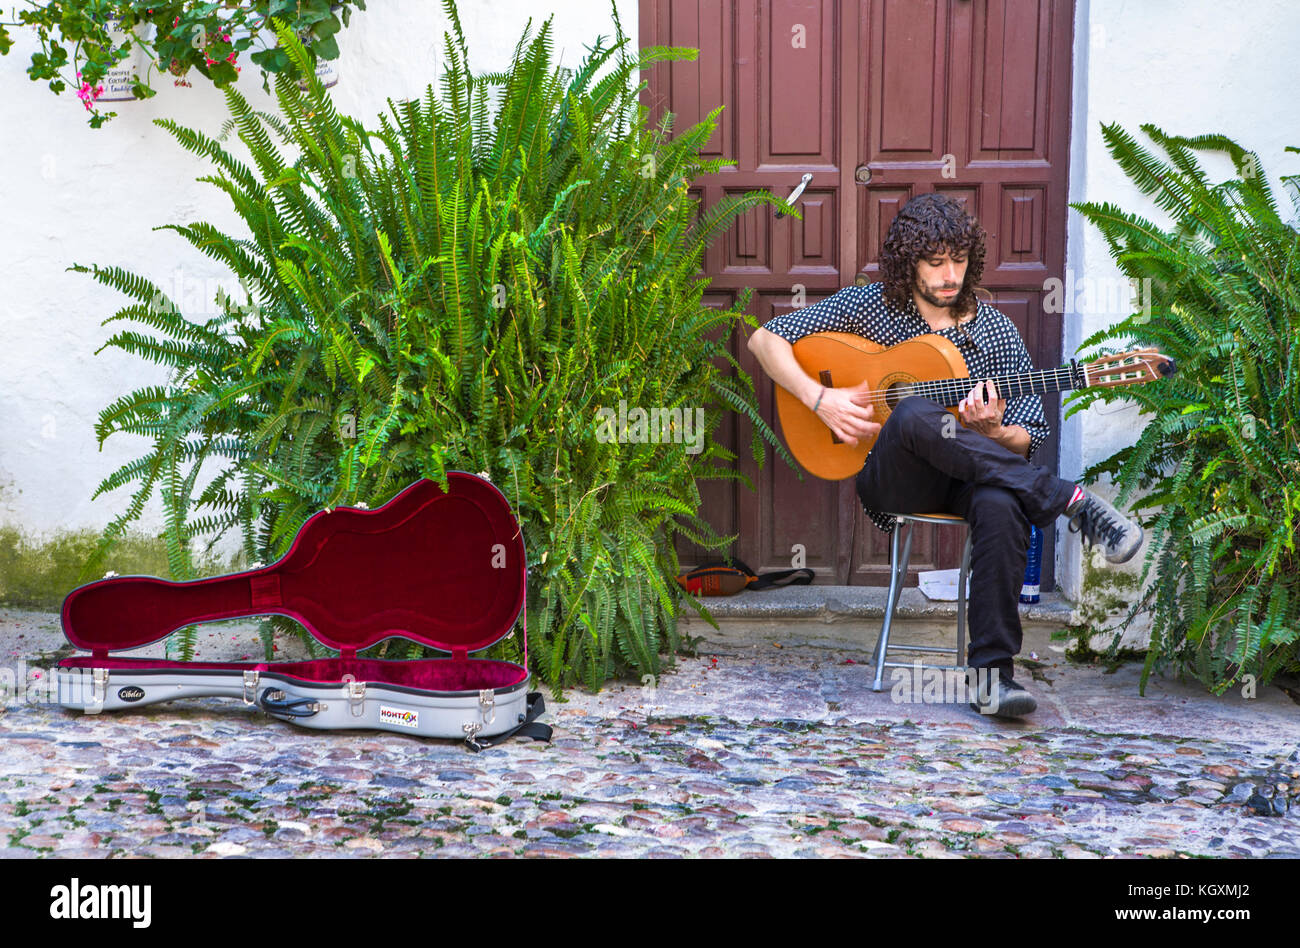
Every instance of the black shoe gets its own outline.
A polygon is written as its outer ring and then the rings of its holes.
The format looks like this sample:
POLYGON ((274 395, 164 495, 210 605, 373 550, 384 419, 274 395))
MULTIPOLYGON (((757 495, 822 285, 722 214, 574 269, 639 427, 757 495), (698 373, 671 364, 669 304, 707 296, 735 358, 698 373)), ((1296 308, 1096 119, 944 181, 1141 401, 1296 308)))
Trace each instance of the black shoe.
POLYGON ((987 679, 980 681, 983 676, 976 676, 977 683, 973 690, 976 700, 969 704, 972 709, 983 714, 1010 719, 1018 718, 1031 713, 1037 709, 1037 702, 1022 686, 997 674, 991 688, 987 679))
POLYGON ((1067 508, 1064 515, 1069 518, 1069 531, 1080 533, 1086 547, 1098 542, 1102 547, 1106 560, 1112 563, 1123 563, 1132 558, 1141 546, 1144 535, 1143 527, 1135 520, 1126 517, 1107 501, 1083 488, 1083 495, 1067 508))

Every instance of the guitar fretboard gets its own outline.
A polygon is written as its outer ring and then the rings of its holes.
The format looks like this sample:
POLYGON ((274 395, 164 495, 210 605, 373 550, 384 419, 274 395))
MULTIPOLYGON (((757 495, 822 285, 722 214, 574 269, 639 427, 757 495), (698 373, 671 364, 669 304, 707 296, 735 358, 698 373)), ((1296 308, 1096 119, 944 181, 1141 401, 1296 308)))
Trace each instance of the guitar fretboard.
POLYGON ((1086 387, 1087 381, 1083 367, 1075 365, 1011 375, 924 381, 911 383, 904 387, 906 394, 929 398, 944 406, 955 407, 970 391, 978 383, 990 377, 996 386, 1000 398, 1008 399, 1027 394, 1042 394, 1086 387))

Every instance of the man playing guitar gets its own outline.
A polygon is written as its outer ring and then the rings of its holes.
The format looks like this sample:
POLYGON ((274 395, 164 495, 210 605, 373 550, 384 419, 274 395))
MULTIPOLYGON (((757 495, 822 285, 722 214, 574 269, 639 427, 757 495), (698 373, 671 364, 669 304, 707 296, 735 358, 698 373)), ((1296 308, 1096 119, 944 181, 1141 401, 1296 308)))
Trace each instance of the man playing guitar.
POLYGON ((768 375, 812 411, 840 440, 856 446, 858 438, 877 437, 855 484, 866 513, 882 530, 892 530, 896 522, 879 511, 906 513, 949 512, 968 520, 972 536, 968 667, 999 670, 993 688, 978 690, 974 709, 1012 719, 1033 712, 1037 701, 1014 680, 1013 660, 1023 644, 1018 606, 1032 523, 1046 529, 1062 514, 1087 543, 1099 543, 1110 562, 1128 561, 1142 545, 1143 528, 1096 495, 1028 460, 1049 434, 1039 394, 1002 398, 990 378, 1034 369, 1019 333, 1008 316, 974 296, 983 270, 985 232, 957 201, 939 194, 921 194, 908 201, 891 223, 880 257, 882 281, 865 287, 850 286, 815 304, 771 319, 751 336, 748 345, 768 375), (866 382, 851 388, 826 387, 802 371, 791 345, 809 333, 846 331, 888 347, 924 333, 937 333, 959 346, 972 378, 989 379, 975 385, 958 406, 959 426, 945 407, 931 399, 913 395, 898 402, 883 425, 874 420, 873 397, 866 382))

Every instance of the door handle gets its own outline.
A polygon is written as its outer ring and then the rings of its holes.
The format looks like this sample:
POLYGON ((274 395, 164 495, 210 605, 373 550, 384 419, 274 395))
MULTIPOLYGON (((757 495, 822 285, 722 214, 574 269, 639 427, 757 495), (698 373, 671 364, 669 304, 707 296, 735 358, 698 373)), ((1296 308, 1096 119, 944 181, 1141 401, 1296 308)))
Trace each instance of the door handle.
MULTIPOLYGON (((786 200, 787 204, 793 205, 796 200, 800 197, 807 185, 813 177, 812 173, 805 173, 802 177, 801 181, 793 190, 786 200)), ((778 210, 775 215, 776 220, 788 215, 783 211, 778 210)))

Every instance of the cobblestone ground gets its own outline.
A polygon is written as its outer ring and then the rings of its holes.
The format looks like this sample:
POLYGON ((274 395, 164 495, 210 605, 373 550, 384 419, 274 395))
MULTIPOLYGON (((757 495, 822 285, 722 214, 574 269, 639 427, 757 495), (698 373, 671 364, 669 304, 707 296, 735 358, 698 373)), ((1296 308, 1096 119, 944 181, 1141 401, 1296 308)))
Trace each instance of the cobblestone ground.
MULTIPOLYGON (((837 681, 841 699, 865 692, 866 669, 849 659, 818 660, 785 655, 690 658, 660 682, 653 707, 638 703, 647 692, 624 686, 547 705, 556 736, 550 745, 518 741, 474 755, 452 741, 426 741, 383 732, 310 732, 220 699, 180 701, 125 713, 85 715, 38 705, 12 706, 0 719, 0 855, 7 856, 517 856, 995 857, 1300 856, 1300 819, 1257 816, 1245 802, 1278 758, 1297 746, 1284 727, 1234 735, 1209 721, 1203 736, 1099 730, 1074 724, 1002 725, 956 707, 939 720, 913 720, 925 711, 878 705, 846 717, 810 691, 809 681, 837 681), (729 717, 727 695, 787 687, 789 701, 765 694, 764 705, 802 710, 800 696, 826 712, 785 719, 750 713, 756 704, 737 700, 729 717), (705 707, 701 713, 674 714, 660 706, 705 707), (709 691, 723 708, 698 699, 709 691)), ((1128 682, 1115 684, 1124 701, 1136 701, 1128 682)), ((1062 686, 1039 676, 1039 694, 1062 686)))
POLYGON ((1246 744, 1098 734, 1079 730, 990 739, 958 726, 827 724, 624 716, 603 719, 564 711, 552 746, 519 744, 470 756, 457 746, 349 733, 307 736, 255 713, 243 718, 189 702, 169 714, 65 721, 24 714, 23 730, 6 733, 0 831, 8 840, 4 856, 166 856, 264 854, 316 855, 919 856, 1299 855, 1294 819, 1253 816, 1244 804, 1261 765, 1259 749, 1246 744))

